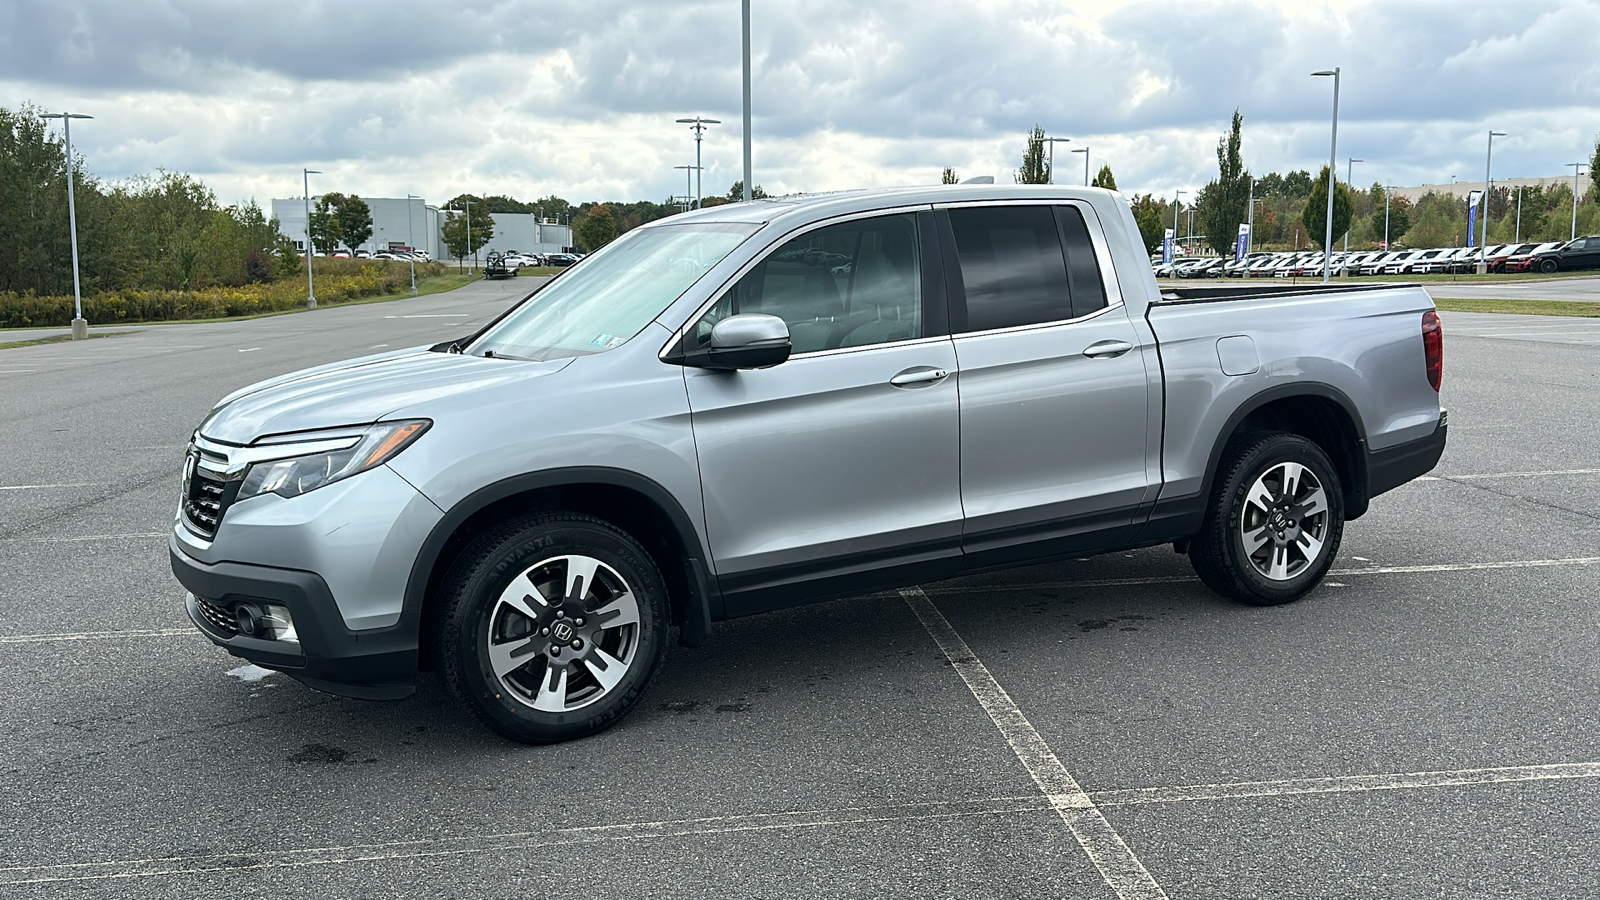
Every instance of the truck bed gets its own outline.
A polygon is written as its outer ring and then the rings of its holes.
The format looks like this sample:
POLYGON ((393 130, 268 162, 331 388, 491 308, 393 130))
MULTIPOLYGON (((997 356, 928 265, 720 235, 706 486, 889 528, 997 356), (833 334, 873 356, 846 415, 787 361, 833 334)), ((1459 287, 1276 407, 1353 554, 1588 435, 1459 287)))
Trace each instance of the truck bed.
POLYGON ((1415 287, 1417 283, 1399 282, 1324 284, 1318 282, 1298 283, 1272 283, 1267 279, 1261 279, 1262 283, 1219 284, 1176 287, 1160 286, 1160 304, 1218 302, 1266 298, 1280 298, 1314 294, 1321 295, 1390 290, 1415 287))

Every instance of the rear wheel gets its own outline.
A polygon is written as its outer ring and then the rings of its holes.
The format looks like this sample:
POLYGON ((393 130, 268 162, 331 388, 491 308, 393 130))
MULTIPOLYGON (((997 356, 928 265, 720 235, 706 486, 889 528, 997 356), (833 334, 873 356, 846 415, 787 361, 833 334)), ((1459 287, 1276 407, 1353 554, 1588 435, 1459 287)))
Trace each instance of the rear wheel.
POLYGON ((1313 589, 1331 566, 1343 533, 1342 490, 1336 469, 1321 447, 1295 434, 1271 433, 1236 437, 1224 452, 1201 534, 1190 543, 1189 557, 1202 582, 1219 594, 1251 605, 1274 605, 1294 601, 1313 589))
POLYGON ((529 743, 548 743, 582 737, 604 730, 630 711, 663 657, 669 605, 664 582, 646 552, 629 535, 598 519, 570 513, 550 513, 519 520, 480 536, 453 566, 444 586, 446 602, 441 624, 439 669, 453 695, 491 728, 512 739, 529 743))

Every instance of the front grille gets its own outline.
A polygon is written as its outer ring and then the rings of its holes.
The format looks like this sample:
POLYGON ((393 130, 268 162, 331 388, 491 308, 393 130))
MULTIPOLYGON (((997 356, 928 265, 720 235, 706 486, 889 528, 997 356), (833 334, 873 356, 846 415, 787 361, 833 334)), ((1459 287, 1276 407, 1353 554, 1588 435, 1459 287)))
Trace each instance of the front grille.
POLYGON ((191 529, 208 538, 213 537, 227 508, 236 496, 240 485, 240 481, 222 481, 200 464, 202 458, 200 452, 191 453, 186 463, 186 488, 183 506, 184 517, 191 529))
POLYGON ((235 617, 227 610, 222 607, 202 598, 195 597, 196 605, 207 622, 226 634, 235 635, 239 633, 235 617))

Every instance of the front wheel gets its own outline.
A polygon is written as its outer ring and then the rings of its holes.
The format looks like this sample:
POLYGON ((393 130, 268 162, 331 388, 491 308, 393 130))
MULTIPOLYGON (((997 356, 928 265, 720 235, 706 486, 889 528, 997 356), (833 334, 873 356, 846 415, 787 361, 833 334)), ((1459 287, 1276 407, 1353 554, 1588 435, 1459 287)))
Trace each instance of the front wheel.
POLYGON ((633 538, 608 523, 578 514, 552 513, 525 518, 490 531, 473 542, 453 566, 444 585, 446 603, 441 622, 439 667, 452 694, 483 722, 510 739, 528 743, 551 743, 595 734, 620 720, 634 706, 663 657, 669 612, 665 583, 648 555, 633 538))
POLYGON ((1203 582, 1219 594, 1251 605, 1277 605, 1299 599, 1317 585, 1331 566, 1342 536, 1343 518, 1342 490, 1336 469, 1322 448, 1300 436, 1282 433, 1236 437, 1224 452, 1201 533, 1190 542, 1190 562, 1203 582))
POLYGON ((1539 261, 1539 271, 1548 274, 1554 273, 1558 271, 1559 265, 1556 259, 1547 259, 1539 261))

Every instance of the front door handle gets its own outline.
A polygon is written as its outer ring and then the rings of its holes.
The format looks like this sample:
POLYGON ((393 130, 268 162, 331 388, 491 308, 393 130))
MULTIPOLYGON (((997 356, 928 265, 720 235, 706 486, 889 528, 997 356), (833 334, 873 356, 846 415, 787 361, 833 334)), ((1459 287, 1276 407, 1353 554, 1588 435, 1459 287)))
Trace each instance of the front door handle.
POLYGON ((1125 341, 1111 340, 1095 342, 1083 351, 1084 356, 1097 359, 1118 357, 1133 349, 1133 345, 1125 341))
POLYGON ((948 371, 941 368, 919 367, 903 371, 890 379, 890 384, 896 386, 905 386, 935 382, 942 380, 950 375, 948 371))

